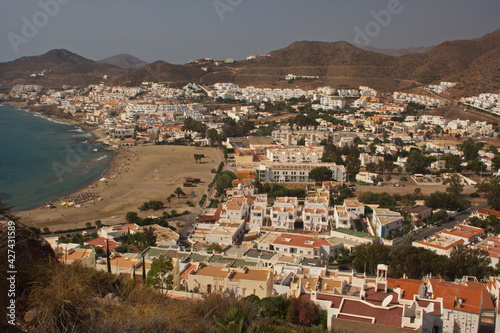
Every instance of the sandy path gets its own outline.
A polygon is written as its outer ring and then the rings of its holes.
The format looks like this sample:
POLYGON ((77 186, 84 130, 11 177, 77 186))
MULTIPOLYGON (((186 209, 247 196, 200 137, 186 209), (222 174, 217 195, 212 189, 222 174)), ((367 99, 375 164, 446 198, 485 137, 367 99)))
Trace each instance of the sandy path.
MULTIPOLYGON (((181 187, 187 195, 194 194, 194 198, 173 198, 167 210, 174 209, 178 212, 191 209, 185 205, 187 200, 197 203, 214 177, 210 170, 217 167, 221 161, 221 154, 214 148, 201 148, 181 146, 151 146, 126 147, 121 148, 111 165, 110 171, 106 174, 107 182, 98 181, 86 189, 96 193, 104 200, 84 203, 81 208, 75 208, 60 206, 58 201, 55 209, 39 208, 18 214, 26 225, 34 225, 40 228, 48 226, 51 231, 85 226, 85 223, 100 220, 105 224, 114 224, 124 222, 124 217, 127 212, 132 211, 139 212, 138 208, 144 201, 153 200, 160 200, 167 204, 167 198, 177 187, 181 187), (189 176, 199 178, 203 182, 191 188, 182 186, 184 178, 189 176), (193 154, 203 154, 208 157, 203 159, 201 163, 195 163, 193 154)), ((160 216, 162 211, 149 211, 139 214, 143 216, 153 215, 160 216)))

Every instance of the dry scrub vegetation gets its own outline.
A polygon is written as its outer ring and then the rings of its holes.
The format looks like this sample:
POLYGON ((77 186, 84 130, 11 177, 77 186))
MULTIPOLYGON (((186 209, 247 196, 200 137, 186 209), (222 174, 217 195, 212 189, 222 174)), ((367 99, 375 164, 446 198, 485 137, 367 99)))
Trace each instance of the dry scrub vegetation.
POLYGON ((44 267, 33 268, 33 278, 24 307, 27 311, 21 326, 25 331, 50 333, 69 332, 93 332, 97 333, 116 332, 241 332, 324 332, 326 328, 320 324, 320 311, 311 303, 299 300, 288 300, 281 297, 271 298, 265 304, 255 296, 244 299, 237 299, 233 297, 213 294, 201 300, 181 300, 162 295, 150 288, 130 279, 83 267, 79 265, 52 264, 44 267), (316 318, 316 322, 311 326, 293 325, 304 319, 316 318))

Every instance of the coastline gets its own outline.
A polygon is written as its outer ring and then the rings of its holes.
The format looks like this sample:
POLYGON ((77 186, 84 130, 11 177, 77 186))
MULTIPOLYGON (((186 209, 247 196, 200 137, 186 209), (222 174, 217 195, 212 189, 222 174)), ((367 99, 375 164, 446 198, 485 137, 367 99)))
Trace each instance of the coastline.
MULTIPOLYGON (((28 105, 24 102, 6 101, 2 101, 0 104, 14 107, 24 111, 42 115, 48 119, 54 119, 72 126, 76 126, 84 132, 93 135, 89 140, 91 142, 99 142, 104 147, 99 149, 110 153, 111 158, 107 163, 105 169, 96 176, 91 179, 80 186, 64 192, 55 200, 59 201, 65 198, 75 196, 91 188, 102 178, 107 176, 111 172, 115 166, 117 158, 120 154, 119 146, 115 149, 111 149, 111 146, 105 143, 106 136, 102 130, 97 127, 88 126, 74 119, 62 117, 58 117, 52 114, 46 114, 42 111, 38 111, 28 105)), ((33 205, 33 208, 16 211, 14 213, 21 214, 34 210, 44 206, 45 205, 33 205)))
POLYGON ((18 213, 23 223, 41 228, 46 227, 53 231, 71 228, 84 227, 88 222, 93 223, 98 219, 105 225, 124 223, 126 214, 131 211, 138 212, 141 217, 160 216, 164 210, 140 212, 138 208, 143 202, 151 200, 159 200, 165 203, 167 211, 175 210, 179 213, 186 210, 191 211, 202 196, 207 190, 208 184, 212 181, 213 175, 210 171, 222 161, 223 157, 216 148, 202 148, 191 146, 166 146, 144 145, 132 147, 123 147, 115 157, 106 174, 75 194, 83 193, 89 191, 95 193, 97 199, 92 199, 83 203, 78 207, 68 207, 54 201, 54 208, 38 208, 18 213), (201 183, 189 188, 183 188, 184 177, 195 177, 201 179, 201 183), (202 153, 209 158, 203 163, 196 163, 192 155, 202 153), (187 195, 183 197, 171 196, 177 187, 182 188, 187 195))
MULTIPOLYGON (((219 150, 215 148, 167 145, 161 146, 148 144, 139 146, 127 147, 117 146, 116 149, 105 149, 113 152, 107 168, 97 177, 67 194, 63 198, 74 197, 87 192, 96 196, 72 207, 62 206, 60 200, 54 201, 54 208, 47 208, 42 206, 29 210, 20 211, 16 213, 27 226, 34 226, 41 229, 46 227, 53 231, 71 228, 84 227, 88 222, 93 223, 98 219, 105 225, 124 223, 126 213, 132 211, 138 212, 141 217, 162 215, 163 210, 140 213, 137 207, 147 200, 159 200, 165 203, 168 211, 175 210, 179 213, 185 211, 192 211, 193 207, 206 192, 208 185, 213 179, 212 169, 217 168, 223 157, 219 150), (194 187, 184 188, 183 183, 186 177, 200 178, 202 182, 194 187), (178 186, 185 191, 186 196, 180 198, 170 196, 178 186), (203 163, 196 163, 192 155, 202 153, 207 157, 203 163)), ((46 114, 33 109, 24 103, 1 102, 30 112, 34 112, 77 126, 83 130, 91 133, 95 141, 105 144, 106 138, 103 131, 95 128, 84 126, 78 121, 46 114)))
POLYGON ((89 125, 77 120, 72 117, 63 117, 57 116, 57 114, 45 112, 27 104, 26 102, 8 101, 1 101, 0 104, 13 106, 23 110, 37 114, 40 114, 49 119, 55 119, 62 122, 72 125, 77 126, 85 132, 92 134, 91 142, 99 142, 106 147, 104 150, 110 151, 119 150, 119 145, 115 148, 108 144, 106 142, 107 137, 103 130, 98 127, 89 125))

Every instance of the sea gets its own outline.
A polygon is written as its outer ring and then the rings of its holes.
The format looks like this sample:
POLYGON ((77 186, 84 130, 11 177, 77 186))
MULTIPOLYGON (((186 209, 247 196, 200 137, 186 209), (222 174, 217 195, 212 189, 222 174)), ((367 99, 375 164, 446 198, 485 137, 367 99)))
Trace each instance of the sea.
POLYGON ((58 200, 85 187, 102 176, 107 169, 113 157, 113 153, 105 150, 102 144, 93 142, 93 136, 75 125, 18 108, 14 106, 0 104, 0 202, 12 207, 14 212, 22 211, 38 207, 52 202, 56 204, 58 200))

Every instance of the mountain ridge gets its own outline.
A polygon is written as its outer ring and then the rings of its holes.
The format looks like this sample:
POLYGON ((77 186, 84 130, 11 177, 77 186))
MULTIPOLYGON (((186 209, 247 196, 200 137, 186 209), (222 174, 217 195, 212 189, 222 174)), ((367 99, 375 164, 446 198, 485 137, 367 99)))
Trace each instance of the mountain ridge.
MULTIPOLYGON (((90 60, 66 50, 52 50, 40 56, 20 58, 11 62, 0 63, 0 90, 17 83, 34 83, 49 86, 95 84, 103 81, 103 75, 110 76, 109 84, 138 85, 145 81, 166 82, 179 85, 189 82, 208 84, 219 82, 232 82, 243 86, 252 85, 263 87, 290 87, 315 88, 327 85, 334 87, 356 87, 360 85, 367 85, 383 92, 409 89, 442 81, 451 81, 460 83, 450 91, 457 96, 471 95, 483 92, 495 92, 500 89, 499 80, 500 29, 481 37, 470 40, 447 41, 419 53, 410 53, 394 56, 359 48, 344 41, 336 42, 298 41, 254 59, 231 62, 204 60, 178 65, 159 60, 136 69, 125 69, 105 63, 90 60), (289 82, 284 79, 287 74, 314 76, 319 78, 289 82), (45 77, 29 77, 34 71, 51 70, 45 77)), ((117 59, 130 59, 134 64, 137 58, 127 55, 116 55, 117 59)))
POLYGON ((113 65, 120 68, 125 69, 138 69, 148 64, 149 63, 129 54, 118 54, 113 56, 97 61, 99 63, 103 63, 113 65))

